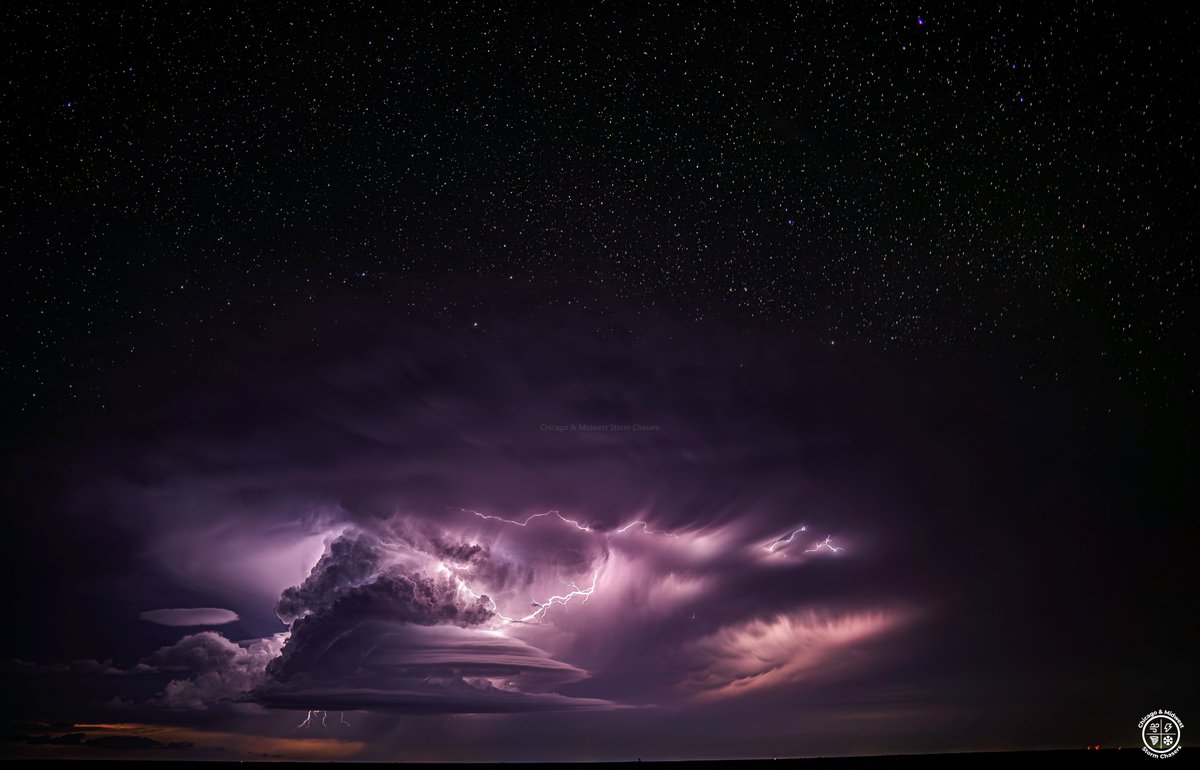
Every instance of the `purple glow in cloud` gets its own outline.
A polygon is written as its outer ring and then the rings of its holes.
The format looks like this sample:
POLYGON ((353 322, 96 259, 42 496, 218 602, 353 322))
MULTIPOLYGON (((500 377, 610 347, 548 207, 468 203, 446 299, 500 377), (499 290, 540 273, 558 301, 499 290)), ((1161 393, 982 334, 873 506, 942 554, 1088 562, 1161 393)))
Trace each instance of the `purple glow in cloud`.
MULTIPOLYGON (((474 339, 427 339, 417 332, 350 337, 313 370, 295 371, 296 360, 252 368, 253 384, 222 383, 236 394, 200 392, 178 407, 185 416, 127 462, 148 464, 152 483, 132 484, 129 474, 79 493, 106 499, 145 534, 145 557, 182 587, 238 609, 243 625, 263 636, 238 642, 211 633, 180 641, 170 657, 195 656, 146 707, 407 713, 479 714, 598 711, 688 703, 792 686, 846 645, 899 627, 904 616, 844 605, 838 574, 861 559, 856 542, 867 524, 798 462, 835 441, 794 415, 796 392, 774 350, 748 362, 765 375, 746 379, 742 365, 751 355, 737 339, 695 341, 669 331, 629 347, 522 327, 481 348, 474 339), (540 428, 573 422, 661 424, 654 432, 558 432, 540 428), (839 534, 821 541, 796 524, 796 513, 839 534), (208 429, 231 420, 206 416, 231 409, 239 414, 237 435, 208 429), (736 422, 712 419, 729 402, 744 404, 736 422), (755 640, 764 641, 765 669, 753 669, 755 640)), ((149 613, 146 619, 183 624, 220 615, 149 613)), ((162 674, 167 651, 143 664, 162 674)))
MULTIPOLYGON (((170 682, 157 701, 171 708, 201 709, 225 701, 253 701, 272 708, 293 708, 315 713, 333 710, 480 713, 619 708, 620 704, 606 699, 561 694, 557 689, 587 681, 590 672, 569 662, 572 635, 620 632, 635 638, 652 635, 654 626, 690 607, 720 606, 719 577, 723 571, 748 564, 730 556, 752 544, 754 536, 735 527, 694 530, 659 539, 641 520, 605 532, 559 516, 565 539, 550 548, 520 520, 488 516, 501 529, 490 535, 471 534, 471 519, 435 525, 396 516, 372 527, 343 526, 303 582, 282 592, 276 611, 291 631, 241 646, 211 632, 189 636, 143 660, 143 669, 187 674, 170 682), (565 580, 565 589, 529 601, 529 612, 514 618, 500 609, 502 602, 520 606, 515 593, 545 591, 565 580), (563 576, 574 570, 591 570, 588 584, 563 576), (496 537, 514 524, 522 534, 518 540, 496 537)), ((751 619, 720 626, 704 638, 686 645, 670 678, 685 682, 678 695, 724 696, 792 681, 838 646, 884 629, 895 620, 866 616, 821 623, 783 616, 769 623, 751 619), (752 661, 767 662, 764 670, 752 670, 752 661)), ((195 620, 177 613, 167 618, 195 620)))
POLYGON ((743 695, 759 690, 784 686, 814 675, 824 665, 834 663, 837 656, 851 646, 895 627, 903 619, 900 614, 885 611, 853 612, 835 616, 822 615, 811 611, 783 614, 767 619, 753 619, 725 627, 685 646, 684 653, 691 661, 691 670, 683 680, 681 687, 701 699, 719 699, 743 695))

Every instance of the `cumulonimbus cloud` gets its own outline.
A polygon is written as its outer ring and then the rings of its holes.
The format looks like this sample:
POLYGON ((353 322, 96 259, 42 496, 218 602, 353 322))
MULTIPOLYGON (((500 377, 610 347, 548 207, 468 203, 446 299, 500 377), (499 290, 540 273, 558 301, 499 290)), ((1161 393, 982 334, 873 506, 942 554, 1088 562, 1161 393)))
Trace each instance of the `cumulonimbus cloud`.
POLYGON ((564 697, 553 688, 587 679, 588 672, 560 661, 542 649, 497 631, 494 600, 471 590, 445 565, 446 558, 465 571, 479 566, 485 574, 504 580, 508 572, 489 568, 489 550, 483 545, 461 542, 442 532, 414 538, 406 521, 389 521, 374 532, 353 526, 333 540, 303 583, 284 591, 276 611, 292 627, 280 654, 268 664, 265 678, 252 697, 266 706, 320 710, 430 711, 452 713, 493 713, 613 707, 607 700, 564 697))
POLYGON ((268 366, 239 367, 229 392, 200 391, 154 427, 163 433, 89 493, 137 524, 158 567, 188 589, 238 604, 249 627, 281 622, 288 632, 259 651, 246 643, 205 641, 228 652, 213 669, 183 671, 158 702, 196 708, 239 698, 275 708, 492 713, 675 702, 797 683, 857 630, 869 637, 900 621, 847 615, 840 602, 850 594, 832 562, 861 559, 853 540, 882 519, 824 491, 819 476, 860 468, 843 414, 879 433, 904 432, 884 419, 862 416, 867 400, 853 396, 870 378, 851 368, 826 372, 814 352, 782 343, 747 348, 743 338, 727 335, 698 337, 668 320, 633 339, 586 336, 540 319, 515 321, 487 341, 446 328, 432 334, 413 326, 356 328, 342 318, 345 337, 310 361, 286 357, 268 366), (806 617, 807 607, 826 607, 832 620, 806 617), (587 430, 550 431, 544 427, 575 424, 587 430), (654 424, 654 432, 622 428, 654 424), (830 534, 838 549, 819 545, 830 534))

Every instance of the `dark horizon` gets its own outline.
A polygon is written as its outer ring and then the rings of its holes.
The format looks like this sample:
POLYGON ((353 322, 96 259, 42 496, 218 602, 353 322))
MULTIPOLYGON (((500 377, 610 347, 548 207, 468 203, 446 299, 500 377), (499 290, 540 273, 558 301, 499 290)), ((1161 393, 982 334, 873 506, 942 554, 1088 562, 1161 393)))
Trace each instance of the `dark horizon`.
POLYGON ((214 10, 152 3, 138 10, 26 4, 0 11, 7 63, 3 243, 11 268, 6 295, 3 570, 10 631, 0 639, 0 757, 167 761, 625 762, 1107 749, 1142 753, 1142 717, 1169 708, 1189 731, 1197 710, 1196 630, 1187 610, 1195 577, 1194 253, 1196 12, 1151 17, 1136 10, 798 5, 779 13, 720 4, 683 8, 433 6, 214 10))

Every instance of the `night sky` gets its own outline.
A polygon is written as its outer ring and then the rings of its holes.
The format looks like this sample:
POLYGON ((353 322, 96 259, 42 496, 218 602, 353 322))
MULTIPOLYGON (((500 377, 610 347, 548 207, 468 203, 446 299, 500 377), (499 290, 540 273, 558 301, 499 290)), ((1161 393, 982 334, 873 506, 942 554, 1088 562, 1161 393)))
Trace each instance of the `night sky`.
POLYGON ((1157 707, 1194 721, 1200 714, 1195 597, 1196 222, 1200 219, 1200 11, 1098 4, 776 5, 750 3, 264 4, 233 8, 156 3, 17 3, 0 8, 0 244, 3 250, 3 597, 8 631, 0 636, 0 757, 549 761, 717 758, 1140 746, 1138 720, 1157 707))

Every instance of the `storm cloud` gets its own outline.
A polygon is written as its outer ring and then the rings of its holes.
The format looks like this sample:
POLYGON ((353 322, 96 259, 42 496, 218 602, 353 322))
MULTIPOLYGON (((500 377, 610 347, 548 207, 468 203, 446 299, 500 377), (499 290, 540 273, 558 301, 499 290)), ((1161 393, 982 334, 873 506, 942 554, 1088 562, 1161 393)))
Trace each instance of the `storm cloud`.
MULTIPOLYGON (((137 712, 156 709, 219 720, 232 709, 294 728, 306 711, 358 712, 349 731, 386 728, 368 715, 588 714, 623 720, 627 714, 693 714, 712 730, 758 729, 737 711, 780 714, 846 701, 871 704, 881 691, 903 701, 915 676, 950 695, 980 654, 1002 661, 1019 653, 996 647, 993 608, 1011 609, 1052 562, 1037 538, 1020 551, 1007 547, 1023 528, 1012 512, 1047 522, 1047 505, 1074 505, 1067 481, 1054 498, 1036 498, 1009 481, 1037 472, 1040 418, 1001 419, 993 408, 1002 398, 976 377, 937 386, 903 362, 805 344, 793 335, 713 325, 699 328, 669 317, 622 328, 619 319, 598 319, 604 336, 523 311, 498 314, 485 333, 427 318, 394 324, 376 309, 338 308, 328 344, 309 349, 289 325, 250 347, 209 383, 161 406, 150 423, 130 426, 116 449, 94 452, 72 467, 67 500, 131 534, 132 571, 162 577, 163 592, 138 598, 139 607, 228 606, 239 640, 210 631, 174 639, 148 636, 126 664, 95 663, 91 680, 146 683, 117 693, 137 712)), ((975 682, 978 693, 1012 684, 975 682)), ((59 666, 62 677, 80 675, 81 667, 59 666)), ((158 635, 171 627, 142 624, 158 635)))
POLYGON ((264 681, 268 664, 280 654, 283 636, 277 635, 240 644, 231 641, 217 633, 206 631, 184 637, 173 645, 161 648, 141 661, 141 672, 161 672, 172 676, 162 693, 152 701, 173 709, 203 709, 223 701, 242 699, 253 688, 264 681))
MULTIPOLYGON (((820 352, 754 347, 720 328, 702 339, 667 321, 636 336, 585 339, 552 323, 500 322, 489 337, 411 325, 368 335, 353 332, 354 318, 343 318, 344 340, 313 359, 281 351, 273 364, 246 369, 165 409, 153 436, 130 460, 154 468, 141 476, 95 474, 89 493, 112 501, 148 538, 147 554, 188 589, 231 601, 250 626, 285 625, 256 642, 233 643, 213 633, 192 635, 144 659, 145 666, 188 672, 165 688, 156 701, 180 709, 240 698, 276 708, 482 713, 682 702, 694 696, 696 678, 713 665, 714 640, 745 633, 780 613, 835 612, 844 588, 828 580, 840 566, 862 561, 877 533, 857 502, 829 493, 815 472, 815 458, 847 455, 855 439, 823 414, 846 412, 860 374, 835 368, 814 379, 812 367, 828 367, 820 352), (806 524, 813 525, 786 548, 763 548, 806 524), (837 548, 810 548, 831 537, 837 548), (238 432, 224 431, 234 413, 238 432)), ((882 612, 908 598, 896 591, 865 610, 882 612)), ((149 619, 197 620, 176 612, 149 619)), ((796 678, 760 678, 786 687, 796 678)))

